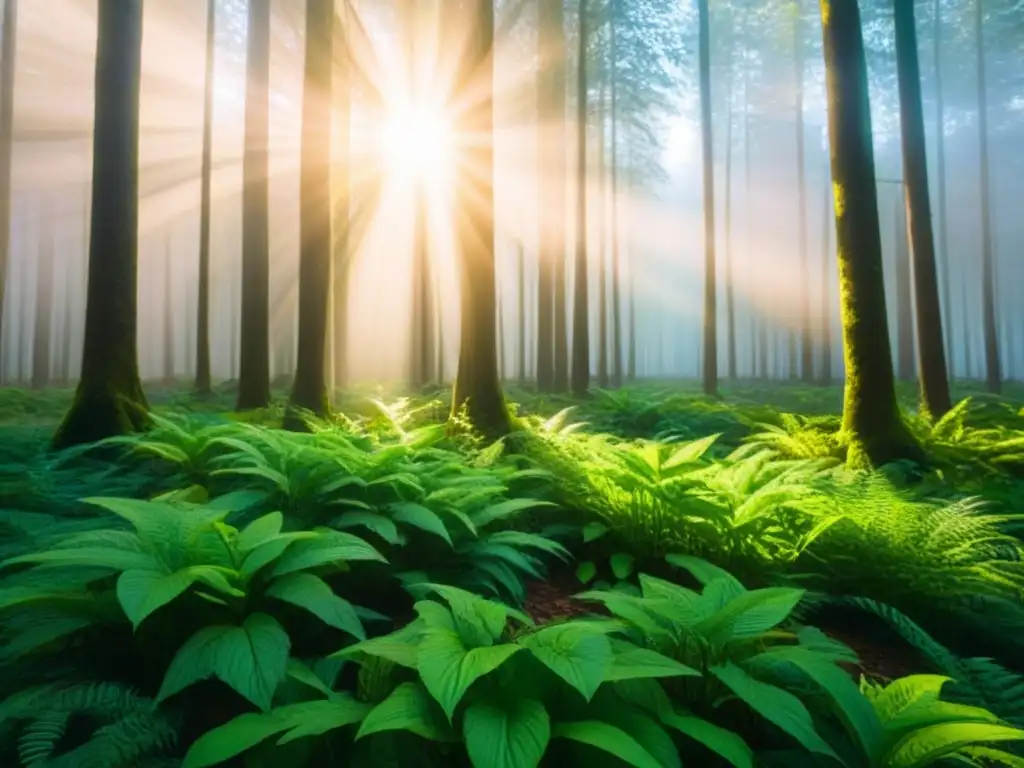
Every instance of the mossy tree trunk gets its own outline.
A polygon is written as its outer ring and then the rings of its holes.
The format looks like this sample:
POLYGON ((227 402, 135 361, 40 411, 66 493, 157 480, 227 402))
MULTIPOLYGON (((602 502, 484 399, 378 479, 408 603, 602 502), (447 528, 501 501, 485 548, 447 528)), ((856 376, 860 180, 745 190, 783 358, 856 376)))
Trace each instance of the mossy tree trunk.
POLYGON ((194 388, 197 395, 208 397, 212 392, 211 358, 209 320, 210 310, 210 230, 211 208, 212 138, 215 48, 216 0, 207 0, 205 81, 201 173, 200 226, 199 249, 198 294, 196 317, 196 371, 194 388))
POLYGON ((948 312, 949 301, 944 308, 940 298, 939 285, 940 281, 933 237, 920 72, 913 4, 902 4, 896 0, 894 4, 898 74, 901 110, 902 151, 913 265, 914 294, 917 328, 918 372, 923 409, 934 419, 941 418, 951 407, 946 351, 948 346, 944 339, 944 311, 948 312))
POLYGON ((699 28, 699 66, 702 148, 704 231, 704 306, 702 348, 702 374, 703 390, 706 395, 718 396, 717 289, 715 243, 713 135, 710 66, 710 16, 708 0, 698 0, 699 28))
POLYGON ((41 212, 39 217, 35 305, 35 326, 33 332, 33 351, 31 381, 32 388, 38 390, 47 387, 51 380, 52 323, 53 316, 55 287, 54 280, 54 261, 55 257, 53 228, 56 224, 41 212))
POLYGON ((247 410, 266 407, 270 401, 269 345, 269 97, 271 0, 248 0, 247 73, 243 170, 241 306, 240 311, 240 348, 237 410, 247 410))
POLYGON ((588 68, 587 64, 588 44, 588 0, 579 0, 578 9, 579 22, 577 59, 576 176, 576 237, 574 271, 571 389, 574 396, 583 398, 588 394, 590 381, 589 284, 588 257, 588 233, 586 173, 587 149, 588 68))
POLYGON ((290 406, 294 409, 302 409, 322 417, 329 411, 326 377, 327 328, 331 281, 332 239, 331 174, 332 84, 334 25, 334 0, 306 0, 305 60, 300 168, 300 239, 298 345, 295 377, 290 397, 290 406))
POLYGON ((137 280, 139 115, 143 5, 141 0, 99 3, 96 59, 91 222, 86 316, 81 376, 72 406, 54 437, 53 446, 59 449, 145 428, 148 422, 148 405, 140 383, 137 354, 137 280))
POLYGON ((486 436, 497 437, 508 433, 511 426, 498 375, 496 332, 496 307, 493 115, 494 93, 494 10, 492 0, 473 0, 469 3, 473 23, 472 34, 460 66, 455 99, 473 94, 461 116, 458 133, 460 205, 467 214, 459 219, 458 239, 461 317, 460 324, 461 335, 459 359, 452 397, 452 417, 458 417, 463 410, 474 427, 486 436))
POLYGON ((824 199, 822 229, 822 276, 821 293, 822 309, 821 332, 821 354, 820 383, 824 385, 830 385, 833 379, 832 362, 832 307, 831 266, 832 262, 831 233, 834 225, 833 214, 833 196, 827 183, 824 190, 824 199))
POLYGON ((846 376, 843 415, 843 435, 848 447, 848 463, 853 467, 875 466, 901 458, 920 458, 920 451, 903 422, 896 399, 891 351, 887 323, 883 265, 866 63, 858 0, 820 0, 826 72, 831 166, 835 204, 835 220, 840 282, 840 300, 846 376))

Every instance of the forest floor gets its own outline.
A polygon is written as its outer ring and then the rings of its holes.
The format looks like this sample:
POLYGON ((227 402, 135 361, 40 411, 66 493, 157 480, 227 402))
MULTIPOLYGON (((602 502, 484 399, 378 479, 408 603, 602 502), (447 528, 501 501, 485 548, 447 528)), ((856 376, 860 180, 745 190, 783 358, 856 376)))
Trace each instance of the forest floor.
MULTIPOLYGON (((184 387, 148 387, 156 422, 153 432, 121 441, 115 458, 85 449, 53 455, 47 444, 71 399, 71 390, 0 390, 0 561, 17 556, 35 563, 65 537, 103 537, 111 519, 97 504, 139 526, 138 510, 122 509, 109 499, 146 499, 168 494, 175 503, 222 506, 228 522, 240 530, 273 508, 284 512, 284 530, 354 532, 386 555, 387 563, 320 575, 341 595, 355 588, 366 629, 388 616, 400 626, 417 615, 402 583, 450 584, 518 606, 539 625, 617 613, 615 599, 596 607, 592 594, 639 596, 653 586, 648 577, 702 589, 718 577, 672 560, 677 555, 698 556, 750 587, 797 588, 804 597, 790 619, 821 631, 854 655, 837 661, 852 674, 886 682, 917 673, 939 673, 967 685, 963 700, 988 707, 1009 722, 1024 722, 1024 600, 1024 552, 1017 517, 1024 515, 1024 387, 1009 385, 1001 397, 987 396, 969 382, 954 387, 960 406, 936 425, 914 416, 915 387, 899 384, 909 424, 929 453, 929 466, 897 465, 872 473, 846 473, 838 431, 841 388, 750 381, 724 387, 721 401, 702 397, 694 381, 646 382, 579 401, 509 388, 525 438, 494 445, 440 428, 449 411, 446 389, 410 397, 380 385, 338 395, 336 417, 304 436, 280 431, 286 393, 278 391, 270 409, 243 415, 233 413, 233 387, 226 383, 215 397, 197 401, 184 387)), ((36 680, 15 648, 48 649, 4 613, 17 590, 36 587, 23 570, 0 586, 0 679, 11 670, 36 680)), ((183 622, 167 602, 189 600, 201 574, 144 609, 142 628, 175 636, 202 627, 203 608, 183 622)), ((334 617, 330 635, 295 628, 295 616, 275 614, 292 635, 292 655, 315 659, 339 644, 347 619, 334 617)), ((136 653, 162 675, 177 644, 165 638, 148 650, 98 649, 100 667, 136 653)), ((153 697, 161 681, 150 672, 108 674, 153 697)), ((17 750, 4 740, 5 699, 22 684, 0 682, 0 765, 17 750)), ((131 618, 144 608, 125 597, 119 581, 117 598, 131 618)), ((238 701, 214 698, 216 711, 238 711, 238 701)), ((46 749, 79 754, 54 741, 46 749)), ((130 643, 155 642, 145 631, 130 643)), ((56 639, 78 628, 54 628, 56 639)), ((295 602, 322 617, 323 608, 295 602)))

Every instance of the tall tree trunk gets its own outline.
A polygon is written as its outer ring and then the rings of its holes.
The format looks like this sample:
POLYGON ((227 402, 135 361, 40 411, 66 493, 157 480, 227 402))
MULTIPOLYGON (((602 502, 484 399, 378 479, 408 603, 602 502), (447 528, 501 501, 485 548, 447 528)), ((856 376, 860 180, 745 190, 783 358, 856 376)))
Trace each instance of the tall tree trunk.
POLYGON ((610 382, 610 368, 608 355, 609 337, 608 278, 606 243, 607 189, 605 171, 605 83, 602 82, 598 98, 597 152, 595 173, 596 177, 597 201, 596 200, 597 241, 596 245, 598 265, 597 285, 598 313, 597 375, 597 381, 599 389, 607 389, 610 382))
POLYGON ((732 237, 732 183, 733 161, 733 43, 731 33, 728 42, 725 94, 727 102, 725 140, 725 170, 724 255, 727 345, 727 376, 730 382, 735 383, 737 376, 737 351, 735 297, 733 270, 732 237))
POLYGON ((704 306, 702 352, 702 372, 703 390, 706 395, 718 396, 717 327, 717 297, 715 243, 713 135, 710 72, 710 24, 708 0, 698 0, 699 22, 699 63, 702 145, 704 230, 705 249, 704 268, 704 306))
POLYGON ((163 321, 163 367, 162 376, 164 385, 169 387, 175 385, 175 308, 173 282, 172 234, 168 230, 164 246, 164 299, 163 308, 164 312, 163 321))
POLYGON ((821 290, 822 302, 822 348, 821 373, 820 380, 823 385, 828 385, 832 383, 833 376, 832 367, 832 306, 830 265, 832 256, 831 251, 831 232, 834 225, 833 214, 833 197, 831 188, 827 183, 825 189, 824 204, 822 260, 822 286, 821 290))
MULTIPOLYGON (((16 69, 17 22, 17 0, 5 0, 3 13, 2 48, 0 52, 0 338, 2 338, 4 309, 10 248, 11 192, 14 93, 16 69)), ((6 373, 3 369, 4 354, 0 353, 0 381, 6 380, 6 373)))
POLYGON ((908 244, 908 225, 905 217, 904 200, 897 194, 895 198, 894 237, 897 337, 896 370, 897 378, 902 381, 911 381, 914 377, 914 334, 912 314, 913 296, 911 286, 910 254, 908 244))
POLYGON ((452 417, 458 416, 464 407, 471 424, 484 435, 498 437, 507 433, 511 426, 498 375, 496 340, 496 285, 495 262, 493 113, 494 95, 494 10, 492 0, 474 0, 472 33, 460 67, 455 99, 464 98, 467 92, 473 95, 462 115, 459 140, 461 157, 460 174, 461 204, 475 215, 461 223, 458 236, 460 277, 461 331, 459 362, 452 397, 452 417))
POLYGON ((611 200, 610 204, 611 234, 611 273, 612 333, 611 345, 612 353, 612 385, 616 388, 622 388, 624 378, 622 333, 623 329, 621 305, 621 275, 619 194, 618 113, 617 75, 618 67, 617 0, 611 0, 610 11, 610 116, 611 124, 610 147, 611 151, 610 172, 611 200))
POLYGON ((998 394, 1001 389, 1001 376, 996 315, 996 305, 990 200, 991 189, 988 141, 988 109, 986 67, 984 43, 984 24, 982 0, 975 0, 975 37, 977 60, 977 103, 979 126, 979 145, 982 276, 983 283, 982 300, 986 387, 988 392, 998 394))
POLYGON ((237 410, 245 410, 266 407, 270 401, 269 349, 269 112, 270 32, 271 0, 249 0, 247 52, 247 72, 243 169, 242 252, 240 353, 237 410))
POLYGON ((585 397, 589 391, 590 371, 589 309, 588 294, 588 231, 586 174, 587 152, 587 114, 588 96, 587 69, 588 35, 587 0, 579 0, 577 103, 576 223, 576 242, 575 253, 571 385, 575 397, 585 397))
POLYGON ((846 376, 842 429, 848 446, 848 464, 854 467, 875 466, 900 458, 920 458, 920 451, 903 422, 896 399, 887 318, 867 72, 858 0, 821 0, 829 118, 830 147, 833 188, 836 199, 836 230, 840 275, 840 297, 846 376))
POLYGON ((517 362, 517 375, 520 385, 525 385, 528 376, 527 365, 526 295, 525 262, 525 251, 522 241, 519 241, 517 247, 517 274, 518 282, 517 297, 518 301, 517 334, 518 338, 517 351, 518 355, 517 362))
POLYGON ((933 50, 935 77, 937 201, 938 205, 938 266, 941 273, 939 277, 942 294, 942 310, 945 323, 945 358, 952 372, 954 354, 953 307, 951 293, 951 282, 952 278, 949 260, 945 144, 945 113, 943 87, 942 39, 942 0, 934 0, 934 46, 933 50))
POLYGON ((803 5, 801 0, 796 0, 794 23, 794 55, 796 94, 795 118, 796 122, 796 143, 798 186, 798 242, 801 276, 801 373, 804 383, 814 382, 814 335, 811 318, 810 263, 807 233, 808 226, 807 219, 808 204, 806 186, 806 162, 804 113, 804 73, 805 61, 803 41, 803 5))
POLYGON ((909 225, 908 229, 913 262, 914 299, 916 312, 918 369, 922 409, 934 419, 941 418, 951 407, 943 329, 943 306, 940 300, 932 225, 919 59, 913 3, 894 1, 894 11, 903 165, 909 225))
POLYGON ((196 316, 196 369, 195 390, 198 395, 208 395, 212 393, 211 359, 209 322, 210 298, 210 240, 212 145, 213 102, 214 86, 216 0, 207 0, 205 83, 201 172, 200 231, 197 318, 196 316))
POLYGON ((137 350, 137 281, 139 110, 143 11, 141 0, 119 0, 115 3, 99 3, 95 88, 92 189, 88 291, 82 371, 73 404, 53 439, 54 448, 63 448, 141 429, 148 424, 148 406, 139 377, 137 350))
POLYGON ((49 386, 51 378, 51 357, 54 284, 54 260, 55 256, 53 228, 57 222, 45 218, 40 211, 39 228, 38 257, 36 279, 35 306, 35 325, 33 335, 33 350, 31 384, 33 389, 39 390, 49 386))
POLYGON ((969 294, 967 288, 967 284, 971 276, 965 262, 961 269, 961 327, 963 339, 964 367, 964 377, 969 380, 975 378, 975 371, 972 332, 969 309, 969 294))
MULTIPOLYGON (((298 347, 295 375, 289 405, 323 417, 330 410, 326 381, 326 342, 330 303, 332 248, 331 163, 324 160, 331 158, 333 49, 334 33, 334 0, 307 0, 300 164, 300 237, 298 347)), ((297 414, 290 420, 293 427, 302 423, 297 414)))
POLYGON ((333 387, 340 391, 349 384, 348 355, 348 299, 351 264, 350 243, 350 154, 350 82, 347 34, 348 28, 348 2, 335 2, 336 17, 333 24, 334 40, 333 46, 334 64, 332 84, 334 108, 333 115, 337 123, 332 149, 336 158, 332 181, 335 194, 333 216, 332 311, 332 332, 333 342, 332 357, 334 374, 331 379, 333 387))

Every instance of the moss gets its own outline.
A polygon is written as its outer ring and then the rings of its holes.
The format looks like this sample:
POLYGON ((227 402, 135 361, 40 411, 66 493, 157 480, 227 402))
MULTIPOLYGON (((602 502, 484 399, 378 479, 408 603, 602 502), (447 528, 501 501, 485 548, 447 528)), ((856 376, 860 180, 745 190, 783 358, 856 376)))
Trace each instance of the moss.
POLYGON ((92 443, 115 436, 145 430, 149 425, 148 406, 140 388, 130 394, 123 394, 113 387, 92 387, 82 386, 77 391, 72 405, 53 438, 52 446, 56 451, 82 444, 92 443))

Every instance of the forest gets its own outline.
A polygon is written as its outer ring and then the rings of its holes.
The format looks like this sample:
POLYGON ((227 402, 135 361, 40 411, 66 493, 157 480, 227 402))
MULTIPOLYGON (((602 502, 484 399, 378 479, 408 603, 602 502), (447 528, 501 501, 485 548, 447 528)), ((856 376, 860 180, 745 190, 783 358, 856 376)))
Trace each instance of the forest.
POLYGON ((1024 220, 1013 215, 1024 189, 1024 2, 996 0, 3 0, 0 33, 0 765, 4 768, 533 768, 574 764, 605 768, 891 768, 1024 766, 1024 304, 1024 220))

